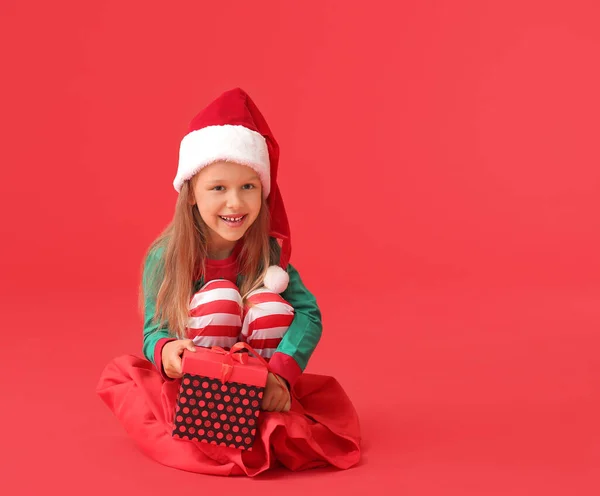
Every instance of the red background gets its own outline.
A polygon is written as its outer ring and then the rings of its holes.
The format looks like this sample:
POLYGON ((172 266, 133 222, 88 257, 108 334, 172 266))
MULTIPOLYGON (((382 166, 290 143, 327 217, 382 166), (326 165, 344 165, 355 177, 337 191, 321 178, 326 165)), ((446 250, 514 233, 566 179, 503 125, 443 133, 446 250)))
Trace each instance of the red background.
POLYGON ((1 127, 2 293, 3 315, 0 480, 14 495, 62 490, 64 494, 195 494, 217 489, 225 492, 303 494, 316 488, 359 495, 377 487, 380 494, 434 495, 598 494, 600 458, 600 338, 600 152, 598 146, 600 103, 600 7, 596 1, 540 1, 270 2, 4 1, 0 4, 2 56, 1 127), (172 187, 180 141, 192 115, 223 91, 237 85, 248 91, 266 116, 282 149, 280 180, 293 231, 293 262, 323 308, 325 331, 307 370, 336 376, 354 400, 362 422, 365 452, 360 466, 348 471, 274 472, 253 481, 200 476, 162 467, 140 454, 93 391, 103 366, 115 355, 141 352, 141 322, 135 306, 142 252, 172 216, 176 194, 172 187))

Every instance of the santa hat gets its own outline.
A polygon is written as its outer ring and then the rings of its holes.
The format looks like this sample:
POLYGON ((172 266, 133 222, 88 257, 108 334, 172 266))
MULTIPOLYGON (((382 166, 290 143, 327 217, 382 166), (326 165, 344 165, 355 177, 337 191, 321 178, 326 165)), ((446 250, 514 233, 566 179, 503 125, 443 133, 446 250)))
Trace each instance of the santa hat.
POLYGON ((264 118, 252 100, 242 89, 237 88, 224 93, 194 117, 188 126, 188 132, 181 141, 177 174, 173 183, 175 188, 179 193, 184 182, 192 177, 203 168, 217 161, 230 161, 249 166, 258 173, 262 185, 263 196, 267 198, 271 221, 269 234, 278 241, 281 248, 281 255, 279 265, 269 266, 264 282, 265 287, 277 293, 284 292, 290 279, 286 270, 291 254, 290 229, 282 198, 277 183, 277 175, 279 156, 279 147, 264 118))

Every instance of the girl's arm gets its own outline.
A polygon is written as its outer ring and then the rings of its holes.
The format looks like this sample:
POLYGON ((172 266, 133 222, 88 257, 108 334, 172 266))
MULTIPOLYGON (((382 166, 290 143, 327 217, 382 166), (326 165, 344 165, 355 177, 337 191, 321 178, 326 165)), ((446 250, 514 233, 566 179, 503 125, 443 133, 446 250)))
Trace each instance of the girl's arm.
POLYGON ((158 277, 161 271, 157 269, 162 260, 162 255, 163 249, 157 249, 149 254, 145 262, 143 274, 144 308, 143 341, 143 353, 146 358, 155 365, 160 372, 164 379, 168 379, 162 366, 162 348, 168 342, 175 339, 169 335, 168 328, 161 326, 157 323, 153 322, 157 290, 159 288, 152 288, 150 282, 153 277, 158 277))
POLYGON ((271 370, 282 377, 292 386, 300 376, 306 367, 309 360, 320 339, 322 331, 321 313, 314 296, 304 285, 297 270, 292 265, 288 264, 289 283, 287 289, 281 295, 294 309, 295 313, 294 318, 278 347, 269 362, 271 370))

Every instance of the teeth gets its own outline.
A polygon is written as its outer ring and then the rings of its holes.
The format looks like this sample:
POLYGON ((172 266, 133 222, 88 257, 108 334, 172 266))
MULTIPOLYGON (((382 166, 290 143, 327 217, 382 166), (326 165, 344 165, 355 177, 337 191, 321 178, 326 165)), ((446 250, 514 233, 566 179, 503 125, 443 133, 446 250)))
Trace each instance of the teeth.
POLYGON ((239 221, 244 217, 242 216, 237 218, 225 217, 222 216, 222 218, 226 220, 231 222, 235 222, 239 221))

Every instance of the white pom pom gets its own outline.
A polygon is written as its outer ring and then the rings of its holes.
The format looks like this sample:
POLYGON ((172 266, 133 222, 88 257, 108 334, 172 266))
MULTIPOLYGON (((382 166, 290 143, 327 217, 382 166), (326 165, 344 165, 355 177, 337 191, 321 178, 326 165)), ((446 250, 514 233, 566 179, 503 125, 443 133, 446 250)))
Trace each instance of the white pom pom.
POLYGON ((276 293, 281 293, 285 291, 288 285, 289 281, 289 276, 287 272, 281 267, 277 265, 271 265, 267 270, 266 275, 264 279, 264 286, 268 289, 276 293))

